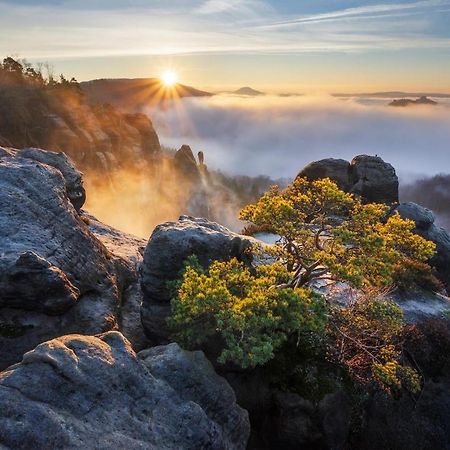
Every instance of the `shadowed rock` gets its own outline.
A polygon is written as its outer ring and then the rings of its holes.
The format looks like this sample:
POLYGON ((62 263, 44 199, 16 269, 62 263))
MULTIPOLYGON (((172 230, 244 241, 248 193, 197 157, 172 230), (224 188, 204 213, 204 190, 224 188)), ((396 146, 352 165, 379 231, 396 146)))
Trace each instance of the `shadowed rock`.
POLYGON ((64 336, 42 344, 25 354, 21 363, 11 367, 0 375, 0 445, 7 448, 22 449, 38 448, 43 449, 109 449, 114 448, 167 450, 182 449, 245 450, 249 432, 248 414, 236 405, 231 389, 228 384, 211 370, 206 372, 209 364, 202 353, 183 352, 176 344, 168 348, 159 348, 146 353, 143 364, 136 356, 128 343, 119 332, 110 332, 97 337, 74 335, 64 336), (181 380, 175 384, 174 379, 185 370, 188 375, 198 374, 202 376, 192 380, 198 386, 190 390, 181 380), (174 370, 174 374, 168 375, 160 365, 161 360, 174 370), (203 391, 203 395, 197 395, 194 390, 203 391))
POLYGON ((354 193, 361 197, 364 202, 386 203, 387 204, 398 203, 398 178, 392 165, 385 162, 378 156, 358 155, 349 164, 346 160, 330 158, 312 162, 299 172, 298 176, 303 176, 313 181, 318 179, 329 178, 335 182, 343 191, 354 193))
POLYGON ((439 227, 434 224, 435 217, 432 211, 412 202, 408 202, 399 204, 396 210, 402 217, 413 220, 416 224, 416 228, 415 232, 424 238, 433 242, 436 244, 436 254, 431 258, 430 263, 437 270, 439 277, 443 282, 448 290, 450 286, 450 236, 444 228, 439 227))
POLYGON ((329 178, 334 181, 335 181, 339 188, 346 192, 350 191, 352 184, 351 167, 349 162, 342 159, 327 158, 322 160, 313 162, 309 164, 300 171, 298 175, 300 177, 305 177, 312 181, 324 178, 329 178))

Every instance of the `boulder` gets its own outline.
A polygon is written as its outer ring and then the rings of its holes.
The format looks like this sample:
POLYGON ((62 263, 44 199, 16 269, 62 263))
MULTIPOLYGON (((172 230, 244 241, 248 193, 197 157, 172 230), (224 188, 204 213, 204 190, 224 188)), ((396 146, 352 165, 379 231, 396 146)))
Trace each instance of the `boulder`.
POLYGON ((349 192, 353 184, 352 182, 351 169, 350 163, 348 161, 341 159, 328 158, 322 160, 313 162, 309 164, 300 171, 298 175, 300 177, 305 177, 312 181, 324 178, 329 178, 334 181, 335 181, 339 188, 347 192, 349 192))
POLYGON ((396 209, 396 210, 403 218, 411 220, 415 222, 417 229, 424 230, 428 230, 435 221, 435 217, 434 213, 430 210, 415 203, 411 202, 400 203, 396 209))
POLYGON ((0 157, 8 154, 9 156, 30 159, 50 166, 60 171, 64 178, 67 195, 76 210, 80 210, 86 199, 86 195, 82 179, 82 175, 75 167, 71 160, 63 152, 57 153, 35 148, 26 148, 21 150, 11 149, 2 149, 5 151, 4 155, 0 153, 0 157))
POLYGON ((412 202, 399 204, 396 210, 402 217, 413 220, 416 224, 416 233, 424 238, 433 242, 436 244, 436 254, 430 259, 430 264, 435 267, 439 277, 448 290, 450 286, 450 234, 443 228, 439 227, 434 224, 435 217, 432 211, 412 202))
MULTIPOLYGON (((18 361, 24 352, 29 350, 39 343, 57 336, 69 333, 100 333, 116 326, 115 314, 119 303, 119 294, 114 264, 105 246, 91 234, 87 226, 69 200, 67 189, 68 182, 60 170, 28 157, 22 157, 20 152, 7 152, 0 159, 0 247, 1 251, 0 268, 0 368, 18 361)), ((64 162, 65 158, 50 154, 47 158, 64 162)), ((35 152, 40 159, 45 159, 45 153, 35 152)))
POLYGON ((205 219, 183 216, 176 222, 167 222, 157 226, 151 236, 145 250, 142 271, 141 285, 144 296, 141 311, 143 324, 147 335, 158 343, 163 343, 167 341, 169 335, 166 323, 166 319, 170 313, 170 303, 171 293, 167 283, 179 278, 185 261, 189 256, 194 255, 198 257, 200 264, 206 268, 213 260, 227 260, 235 257, 242 261, 250 262, 251 256, 247 251, 255 241, 248 237, 239 235, 216 223, 205 219))
POLYGON ((351 162, 351 169, 353 180, 353 186, 350 191, 360 196, 367 202, 386 203, 387 204, 398 203, 398 187, 399 183, 395 170, 391 164, 384 162, 379 156, 358 155, 351 162))
POLYGON ((65 336, 43 343, 24 355, 22 362, 11 367, 0 375, 0 443, 2 448, 27 449, 31 448, 48 449, 108 449, 113 448, 169 450, 176 449, 245 450, 249 432, 248 414, 236 405, 231 390, 225 381, 213 373, 202 353, 189 354, 174 346, 157 349, 146 354, 143 360, 138 359, 126 340, 119 332, 110 332, 96 337, 76 335, 65 336), (191 388, 181 378, 184 369, 189 376, 200 375, 191 381, 198 386, 191 388), (164 364, 174 370, 173 376, 164 369, 164 364))
POLYGON ((310 180, 314 180, 328 177, 334 181, 343 191, 354 193, 361 197, 364 202, 386 203, 387 204, 398 203, 398 178, 392 165, 385 162, 378 156, 358 155, 349 164, 346 160, 330 158, 312 162, 299 172, 298 176, 304 176, 310 180))
POLYGON ((249 437, 250 427, 247 412, 236 405, 236 398, 232 389, 225 379, 217 375, 212 365, 201 351, 188 352, 180 348, 178 344, 174 343, 168 345, 155 347, 142 351, 137 355, 156 378, 163 380, 171 386, 180 396, 183 400, 193 402, 200 406, 213 421, 221 425, 228 442, 232 443, 232 448, 241 449, 245 448, 243 437, 249 437))

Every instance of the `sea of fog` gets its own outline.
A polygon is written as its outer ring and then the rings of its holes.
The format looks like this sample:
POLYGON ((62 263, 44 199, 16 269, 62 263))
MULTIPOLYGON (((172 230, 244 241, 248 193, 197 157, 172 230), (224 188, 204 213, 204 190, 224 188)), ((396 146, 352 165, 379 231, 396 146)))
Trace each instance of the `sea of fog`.
POLYGON ((358 154, 377 154, 394 165, 401 178, 410 179, 416 176, 450 172, 450 99, 438 99, 439 106, 413 106, 402 108, 386 106, 392 99, 349 97, 344 98, 328 96, 272 96, 244 97, 228 95, 219 95, 207 98, 185 98, 164 109, 148 111, 164 146, 178 148, 183 144, 189 144, 194 152, 204 151, 208 166, 228 173, 254 175, 265 174, 274 178, 294 176, 304 165, 314 160, 330 157, 349 159, 358 154))

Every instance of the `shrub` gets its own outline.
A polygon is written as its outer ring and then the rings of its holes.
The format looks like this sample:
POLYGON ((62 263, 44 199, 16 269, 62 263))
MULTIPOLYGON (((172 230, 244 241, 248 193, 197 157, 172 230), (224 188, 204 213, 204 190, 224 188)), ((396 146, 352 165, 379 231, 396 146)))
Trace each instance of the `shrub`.
POLYGON ((200 268, 196 260, 191 258, 187 265, 177 294, 172 301, 172 315, 169 322, 174 334, 174 338, 188 347, 195 347, 218 335, 223 341, 224 347, 217 361, 224 363, 231 361, 244 368, 252 367, 266 363, 290 336, 311 333, 321 334, 325 331, 326 317, 326 308, 323 298, 308 289, 280 289, 275 286, 285 282, 289 275, 284 267, 279 264, 259 266, 254 273, 235 259, 225 262, 214 261, 206 272, 200 268))

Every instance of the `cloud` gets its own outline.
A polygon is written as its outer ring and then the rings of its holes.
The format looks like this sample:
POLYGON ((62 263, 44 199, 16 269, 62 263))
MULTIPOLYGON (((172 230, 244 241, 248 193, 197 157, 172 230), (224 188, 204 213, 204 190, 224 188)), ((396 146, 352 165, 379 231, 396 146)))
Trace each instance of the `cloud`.
POLYGON ((274 177, 294 176, 304 165, 314 160, 329 157, 349 159, 358 154, 377 154, 393 164, 401 175, 435 174, 449 168, 450 118, 450 103, 443 99, 438 101, 442 104, 436 107, 394 108, 385 106, 389 100, 343 99, 326 96, 321 97, 307 96, 286 97, 266 96, 255 98, 245 98, 233 96, 215 96, 210 98, 196 99, 183 99, 177 107, 150 112, 163 144, 177 149, 183 143, 190 144, 195 151, 203 150, 211 167, 233 173, 257 175, 264 174, 274 177))
POLYGON ((429 10, 436 7, 441 7, 450 4, 449 0, 426 0, 409 3, 387 4, 379 4, 356 7, 343 9, 320 14, 316 14, 300 17, 293 19, 277 22, 263 26, 266 28, 275 28, 298 25, 308 23, 317 23, 325 21, 348 19, 349 18, 358 18, 362 19, 369 18, 375 18, 374 14, 380 14, 385 18, 392 15, 398 17, 397 11, 421 9, 429 10))

